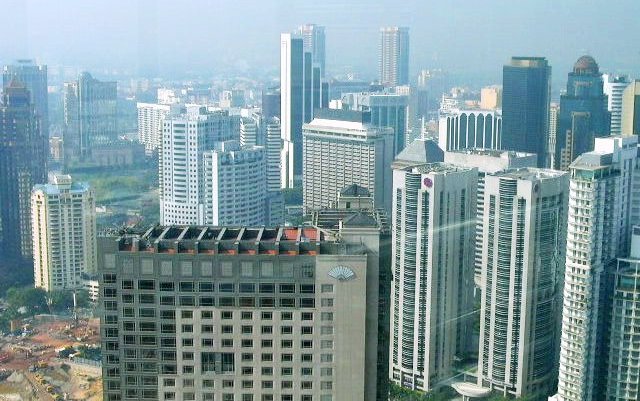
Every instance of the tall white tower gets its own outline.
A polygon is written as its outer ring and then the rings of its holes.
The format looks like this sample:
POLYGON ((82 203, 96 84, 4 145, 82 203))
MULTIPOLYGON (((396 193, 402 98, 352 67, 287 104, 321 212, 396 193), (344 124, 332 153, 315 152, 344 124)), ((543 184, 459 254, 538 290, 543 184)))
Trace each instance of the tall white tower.
POLYGON ((473 316, 473 265, 477 170, 472 168, 464 168, 442 163, 415 163, 397 162, 393 167, 392 265, 390 377, 397 385, 427 392, 437 384, 453 376, 454 360, 469 351, 473 316))
POLYGON ((32 191, 31 200, 34 271, 34 285, 47 291, 78 288, 82 286, 82 273, 95 273, 96 265, 96 235, 95 202, 93 192, 86 184, 73 182, 70 175, 55 175, 49 184, 36 185, 32 191))
POLYGON ((566 238, 568 175, 563 172, 531 168, 525 168, 490 174, 484 178, 484 190, 482 250, 480 335, 478 357, 478 385, 499 391, 506 395, 544 399, 554 393, 554 382, 557 375, 557 359, 559 347, 559 320, 561 309, 563 273, 566 238))
POLYGON ((604 399, 604 391, 608 348, 604 341, 610 309, 609 300, 610 292, 606 284, 615 267, 617 257, 626 256, 629 244, 632 199, 638 195, 631 192, 638 161, 637 137, 617 137, 596 138, 594 150, 578 157, 570 166, 570 185, 563 309, 558 391, 555 398, 559 401, 594 401, 604 399))

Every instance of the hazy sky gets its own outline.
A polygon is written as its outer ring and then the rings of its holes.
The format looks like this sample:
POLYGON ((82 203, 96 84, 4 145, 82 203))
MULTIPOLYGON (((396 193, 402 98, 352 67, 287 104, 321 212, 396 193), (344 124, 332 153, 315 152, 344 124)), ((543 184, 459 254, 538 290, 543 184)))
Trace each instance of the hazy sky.
POLYGON ((385 25, 401 25, 410 27, 412 76, 419 68, 441 67, 461 72, 478 72, 492 78, 500 77, 501 66, 513 55, 540 55, 548 57, 553 68, 554 83, 564 82, 569 68, 578 57, 587 52, 594 56, 604 70, 636 74, 640 69, 640 31, 637 18, 640 13, 640 0, 370 0, 227 0, 223 1, 185 0, 2 0, 2 20, 0 27, 0 61, 5 63, 19 57, 32 57, 49 64, 67 64, 86 68, 111 67, 136 70, 138 66, 152 64, 159 71, 217 71, 221 65, 249 66, 258 70, 277 69, 279 64, 279 33, 293 30, 299 24, 312 22, 326 26, 327 69, 340 72, 352 69, 373 77, 377 72, 378 29, 385 25))

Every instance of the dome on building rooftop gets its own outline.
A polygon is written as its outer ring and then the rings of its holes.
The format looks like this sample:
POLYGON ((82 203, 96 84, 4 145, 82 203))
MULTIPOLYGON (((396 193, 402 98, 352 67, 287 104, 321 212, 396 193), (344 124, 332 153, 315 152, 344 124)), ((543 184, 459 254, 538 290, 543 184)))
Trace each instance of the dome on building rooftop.
POLYGON ((578 59, 574 65, 573 72, 577 74, 599 74, 599 67, 594 58, 588 55, 584 55, 578 59))

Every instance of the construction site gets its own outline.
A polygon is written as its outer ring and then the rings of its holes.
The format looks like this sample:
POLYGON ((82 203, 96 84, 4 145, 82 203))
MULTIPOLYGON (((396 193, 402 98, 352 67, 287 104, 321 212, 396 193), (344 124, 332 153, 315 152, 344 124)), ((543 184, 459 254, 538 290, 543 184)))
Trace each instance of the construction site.
POLYGON ((12 332, 0 337, 0 401, 71 400, 82 400, 95 401, 102 400, 102 388, 99 341, 99 319, 81 319, 48 315, 40 315, 31 319, 12 322, 12 332))

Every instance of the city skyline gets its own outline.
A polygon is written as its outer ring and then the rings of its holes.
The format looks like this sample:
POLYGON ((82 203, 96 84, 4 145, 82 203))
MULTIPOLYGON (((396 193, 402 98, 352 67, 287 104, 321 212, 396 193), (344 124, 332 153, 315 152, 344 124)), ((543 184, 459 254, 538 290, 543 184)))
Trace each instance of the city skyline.
POLYGON ((615 8, 601 1, 587 4, 576 0, 568 0, 561 3, 529 1, 516 4, 495 0, 471 13, 456 12, 467 4, 411 3, 400 9, 387 0, 371 4, 358 0, 346 4, 332 0, 316 6, 292 1, 243 1, 209 9, 196 2, 171 3, 143 1, 137 2, 95 2, 91 9, 73 7, 76 1, 66 1, 67 7, 56 5, 55 11, 43 4, 10 0, 7 6, 15 16, 0 28, 0 33, 16 38, 0 45, 4 64, 18 58, 36 58, 41 63, 75 65, 86 68, 102 67, 137 71, 140 65, 153 65, 153 71, 169 73, 189 71, 214 72, 225 65, 230 69, 245 70, 258 61, 277 71, 278 42, 271 39, 280 33, 293 30, 303 22, 326 26, 327 68, 329 72, 346 67, 373 77, 377 76, 379 35, 380 27, 392 25, 409 26, 412 35, 411 48, 410 77, 414 77, 420 68, 441 68, 482 75, 495 80, 500 76, 500 65, 494 62, 515 55, 527 54, 545 56, 558 71, 568 71, 578 55, 588 53, 601 62, 602 71, 631 74, 637 73, 638 52, 632 46, 640 34, 623 29, 640 10, 640 4, 631 0, 620 1, 615 8), (174 26, 172 34, 161 41, 151 34, 175 22, 172 17, 178 14, 189 16, 189 29, 181 25, 174 26), (461 20, 455 35, 450 35, 447 19, 453 11, 461 20), (245 23, 236 23, 239 12, 244 20, 260 19, 260 33, 254 32, 245 23), (591 25, 607 23, 607 35, 600 35, 598 30, 583 30, 584 24, 591 25), (460 58, 474 58, 474 66, 466 69, 461 67, 460 58), (97 22, 80 30, 76 20, 94 20, 97 22), (64 37, 76 37, 74 49, 68 49, 64 37), (241 40, 242 45, 232 50, 225 44, 232 40, 241 40), (612 42, 605 38, 622 36, 629 40, 612 42), (173 53, 172 62, 162 56, 168 49, 173 53), (502 35, 504 26, 513 27, 507 36, 502 35), (476 29, 478 20, 487 22, 481 30, 476 29), (535 22, 545 18, 544 30, 535 22), (215 20, 217 29, 211 31, 210 22, 215 20), (206 44, 208 50, 193 52, 206 44), (104 46, 95 46, 97 38, 104 46), (421 23, 426 18, 430 24, 421 23))

